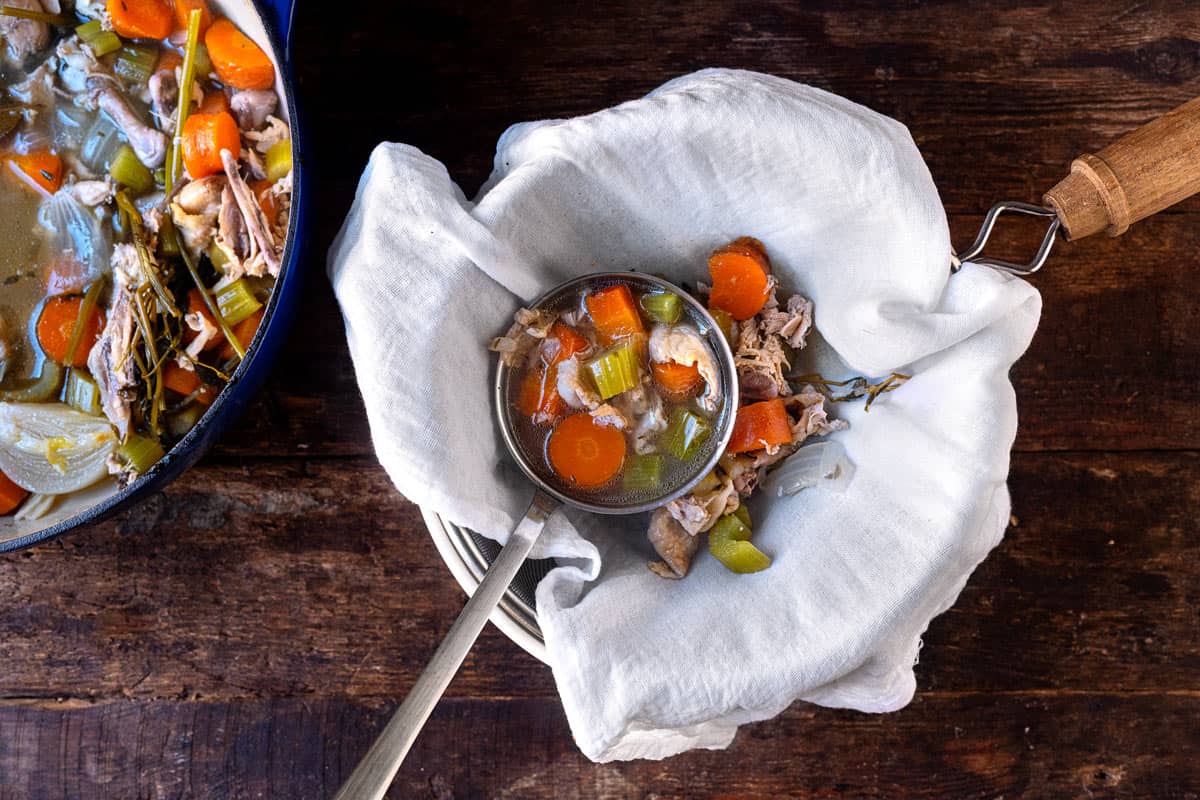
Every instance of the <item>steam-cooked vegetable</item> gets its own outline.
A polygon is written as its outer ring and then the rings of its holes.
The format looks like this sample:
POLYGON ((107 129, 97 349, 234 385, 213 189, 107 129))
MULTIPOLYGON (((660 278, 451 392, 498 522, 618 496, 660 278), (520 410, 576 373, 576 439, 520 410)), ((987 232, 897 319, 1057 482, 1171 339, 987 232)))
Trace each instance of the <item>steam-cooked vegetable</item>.
POLYGON ((268 89, 274 85, 274 66, 264 51, 227 20, 222 19, 214 22, 205 34, 204 41, 213 65, 222 82, 237 89, 268 89))
POLYGON ((772 560, 749 542, 751 534, 750 528, 734 514, 729 514, 720 518, 708 534, 708 548, 710 553, 732 572, 743 574, 757 572, 769 567, 772 560))
POLYGON ((651 363, 651 372, 656 385, 665 398, 677 403, 683 402, 696 395, 703 386, 705 382, 700 373, 698 367, 693 364, 685 366, 672 361, 662 363, 651 363))
POLYGON ((680 461, 687 461, 697 453, 712 431, 710 424, 697 414, 684 408, 677 408, 671 418, 668 426, 663 435, 663 449, 680 461))
POLYGON ((173 13, 163 0, 107 0, 106 9, 116 32, 124 38, 162 40, 171 33, 173 13))
POLYGON ((61 158, 56 154, 48 150, 34 150, 27 153, 11 153, 6 156, 7 166, 31 188, 47 197, 55 193, 61 185, 63 176, 61 158))
POLYGON ((682 299, 674 293, 664 291, 645 293, 641 299, 641 305, 647 317, 656 322, 672 325, 679 321, 682 315, 682 299))
POLYGON ((550 465, 558 476, 573 486, 588 489, 600 487, 612 480, 621 469, 626 453, 625 440, 621 432, 599 423, 590 414, 578 414, 567 417, 556 425, 547 442, 547 453, 550 465))
POLYGON ((95 483, 108 475, 107 459, 117 448, 117 434, 107 420, 88 415, 59 403, 34 404, 0 402, 0 469, 14 482, 31 492, 46 494, 62 494, 77 491, 95 483))
POLYGON ((646 331, 628 285, 619 284, 588 294, 585 300, 586 307, 597 332, 601 345, 611 345, 623 338, 646 331))
POLYGON ((0 516, 10 514, 20 507, 30 493, 25 489, 15 483, 0 471, 0 516))
POLYGON ((163 447, 157 439, 135 434, 131 434, 120 446, 115 453, 119 462, 134 473, 141 474, 150 470, 165 454, 163 447))
POLYGON ((150 170, 144 166, 132 149, 127 145, 122 145, 116 152, 109 169, 109 173, 113 180, 128 188, 135 194, 145 193, 154 187, 154 177, 150 170))
POLYGON ((141 44, 126 44, 120 51, 114 64, 114 72, 132 84, 139 85, 147 82, 155 67, 158 60, 158 48, 141 44))
POLYGON ((284 139, 271 146, 267 151, 265 161, 265 167, 266 179, 272 184, 284 178, 292 171, 292 143, 290 139, 284 139))
POLYGON ((75 32, 79 37, 92 51, 95 56, 99 58, 119 50, 122 46, 121 40, 113 31, 103 29, 100 20, 95 19, 76 27, 75 32))
POLYGON ((825 441, 804 446, 788 457, 770 477, 767 489, 780 496, 794 494, 806 488, 817 487, 838 493, 843 492, 853 477, 855 469, 841 444, 835 441, 825 441))
POLYGON ((639 492, 644 491, 657 492, 661 484, 664 464, 663 456, 653 452, 652 454, 634 455, 628 458, 623 471, 623 483, 626 490, 639 492))
POLYGON ((223 172, 224 168, 220 153, 224 149, 234 153, 240 152, 240 135, 237 124, 232 115, 225 111, 214 114, 195 113, 189 116, 184 125, 180 147, 184 164, 190 177, 196 179, 223 172))
POLYGON ((754 239, 744 238, 735 241, 713 253, 709 260, 712 288, 709 299, 710 308, 723 310, 739 321, 750 319, 762 309, 769 296, 769 265, 761 244, 754 239))
POLYGON ((730 440, 725 452, 734 454, 775 447, 791 443, 793 438, 791 427, 783 400, 779 398, 746 405, 738 409, 730 440))
POLYGON ((47 301, 37 322, 37 335, 39 343, 46 354, 57 362, 68 366, 81 367, 86 365, 88 352, 98 338, 105 324, 104 314, 92 303, 85 306, 85 296, 56 296, 47 301))
POLYGON ((613 348, 587 363, 587 368, 602 399, 610 399, 638 385, 640 378, 639 360, 636 348, 628 341, 613 348))
POLYGON ((86 414, 97 416, 102 414, 102 406, 97 385, 94 380, 83 371, 72 368, 69 372, 63 394, 64 401, 70 406, 86 414))
POLYGON ((216 291, 216 301, 221 315, 230 326, 235 326, 255 313, 262 305, 250 288, 246 279, 242 278, 232 282, 216 291))

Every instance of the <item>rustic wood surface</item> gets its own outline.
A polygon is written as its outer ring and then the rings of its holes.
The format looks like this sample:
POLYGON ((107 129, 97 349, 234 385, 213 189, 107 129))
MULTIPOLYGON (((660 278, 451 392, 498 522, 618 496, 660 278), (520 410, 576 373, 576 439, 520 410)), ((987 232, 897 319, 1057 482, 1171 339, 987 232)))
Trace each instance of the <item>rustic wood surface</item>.
MULTIPOLYGON (((338 16, 327 4, 301 3, 296 39, 301 97, 307 102, 318 207, 305 264, 313 276, 292 341, 259 401, 218 448, 177 484, 119 519, 0 561, 0 798, 327 797, 348 773, 457 614, 462 594, 427 539, 417 510, 395 494, 375 461, 322 261, 371 147, 383 138, 411 143, 442 159, 470 195, 488 174, 495 139, 511 121, 585 113, 641 94, 669 78, 709 64, 753 68, 816 84, 899 118, 911 128, 943 196, 957 242, 969 243, 985 210, 997 199, 1034 201, 1065 174, 1070 160, 1200 93, 1200 11, 1193 2, 991 3, 856 2, 560 3, 421 1, 362 5, 338 16)), ((393 797, 657 797, 1200 798, 1200 541, 1195 510, 1200 500, 1200 200, 1192 199, 1112 240, 1100 237, 1058 247, 1037 284, 1046 300, 1044 320, 1031 350, 1013 371, 1022 415, 1011 480, 1016 522, 949 612, 934 620, 925 640, 915 702, 895 715, 871 716, 798 704, 774 720, 745 728, 728 750, 656 762, 592 765, 574 747, 548 671, 489 626, 398 778, 393 797)), ((1023 256, 1036 233, 1018 226, 998 231, 999 251, 1023 256)))

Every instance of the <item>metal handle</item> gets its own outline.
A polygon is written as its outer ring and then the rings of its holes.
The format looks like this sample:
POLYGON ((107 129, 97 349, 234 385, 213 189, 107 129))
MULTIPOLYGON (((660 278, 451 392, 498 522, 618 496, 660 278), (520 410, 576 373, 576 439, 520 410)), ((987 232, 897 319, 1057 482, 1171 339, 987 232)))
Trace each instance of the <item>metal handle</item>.
POLYGON ((558 502, 539 490, 535 495, 528 510, 513 532, 406 698, 353 772, 335 796, 335 800, 381 800, 420 731, 524 561, 541 532, 549 515, 558 507, 558 502))

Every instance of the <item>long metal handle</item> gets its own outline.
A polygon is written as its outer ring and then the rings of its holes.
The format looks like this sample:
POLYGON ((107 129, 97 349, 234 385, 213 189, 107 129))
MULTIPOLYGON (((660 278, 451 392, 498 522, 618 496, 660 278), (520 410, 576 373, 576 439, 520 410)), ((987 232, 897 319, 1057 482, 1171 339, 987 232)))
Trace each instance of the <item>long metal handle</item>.
POLYGON ((420 731, 524 561, 550 515, 558 506, 557 501, 538 490, 522 520, 518 524, 410 692, 365 756, 335 796, 335 800, 381 800, 420 731))

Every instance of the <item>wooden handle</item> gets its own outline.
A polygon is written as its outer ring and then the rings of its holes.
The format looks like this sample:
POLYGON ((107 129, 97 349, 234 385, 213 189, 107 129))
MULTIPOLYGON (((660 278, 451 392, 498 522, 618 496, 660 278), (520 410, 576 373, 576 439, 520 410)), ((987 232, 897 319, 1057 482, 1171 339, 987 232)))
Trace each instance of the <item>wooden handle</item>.
POLYGON ((1119 236, 1133 223, 1158 212, 1200 191, 1200 98, 1197 98, 1132 132, 1094 155, 1086 154, 1072 161, 1070 174, 1044 196, 1044 202, 1058 214, 1066 239, 1075 240, 1106 230, 1110 236, 1119 236))

